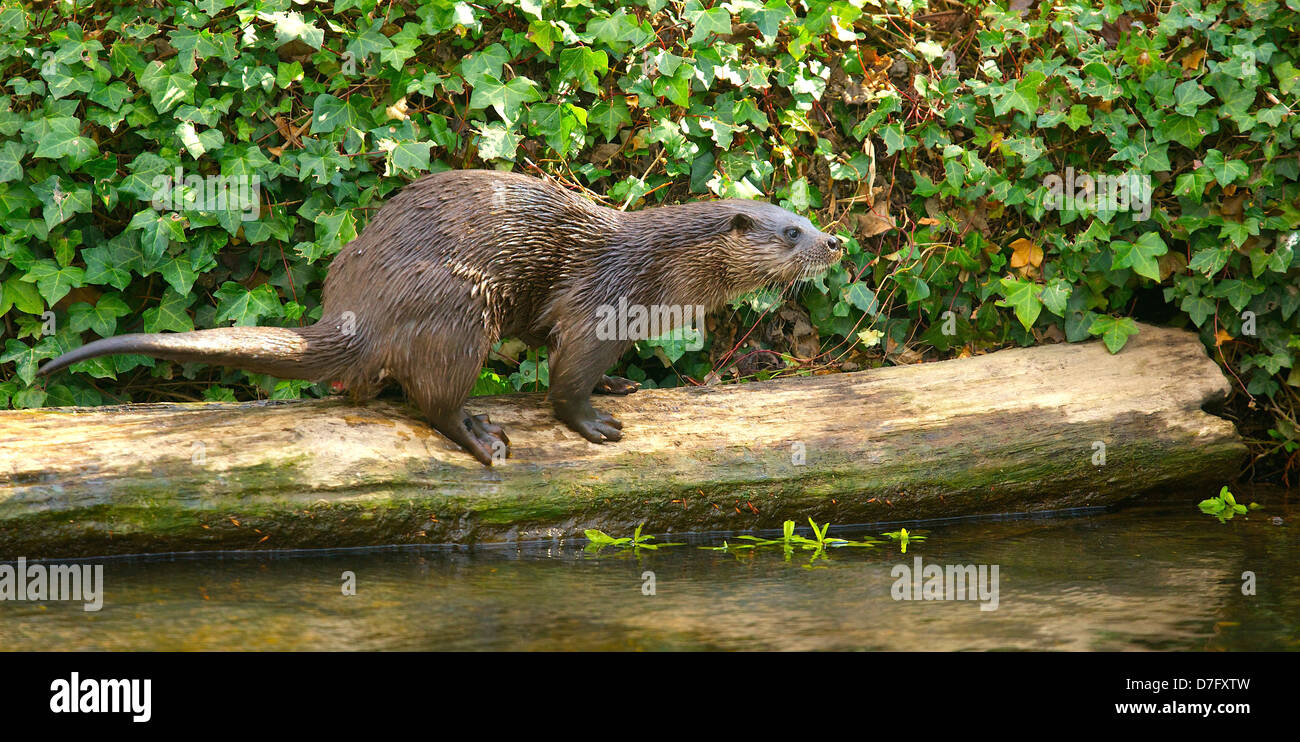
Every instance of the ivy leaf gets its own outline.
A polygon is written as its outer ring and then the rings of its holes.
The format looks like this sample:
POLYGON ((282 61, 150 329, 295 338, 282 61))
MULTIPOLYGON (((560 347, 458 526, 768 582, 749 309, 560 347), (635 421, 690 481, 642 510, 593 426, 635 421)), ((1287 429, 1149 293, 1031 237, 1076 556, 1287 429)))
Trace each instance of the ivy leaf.
POLYGON ((0 363, 14 363, 16 367, 16 376, 23 381, 25 385, 30 385, 34 379, 41 360, 51 358, 59 355, 60 349, 54 336, 46 336, 31 346, 19 340, 10 338, 5 341, 4 353, 0 357, 0 363))
POLYGON ((1153 231, 1142 234, 1135 243, 1119 240, 1112 241, 1112 270, 1130 268, 1139 275, 1160 282, 1159 266, 1156 258, 1168 252, 1168 248, 1158 232, 1153 231))
POLYGON ((197 160, 207 152, 219 150, 225 144, 224 135, 217 129, 208 129, 202 132, 197 132, 193 122, 183 122, 176 127, 175 131, 182 144, 193 158, 197 160))
POLYGON ((862 282, 854 282, 845 287, 844 298, 862 312, 873 316, 879 314, 879 307, 876 294, 862 282))
POLYGON ((1262 292, 1263 288, 1261 283, 1252 279, 1234 279, 1220 280, 1211 291, 1207 292, 1210 296, 1227 299, 1237 312, 1241 312, 1255 295, 1262 292))
POLYGON ((303 139, 303 149, 297 153, 298 177, 300 182, 314 176, 316 184, 323 185, 330 183, 336 174, 349 166, 348 159, 339 153, 337 144, 324 139, 307 138, 303 139))
POLYGON ((357 129, 363 128, 363 118, 352 104, 328 94, 321 94, 314 100, 311 133, 315 134, 332 132, 341 127, 357 129))
POLYGON ((524 103, 540 100, 542 96, 534 82, 527 77, 519 76, 512 78, 509 82, 503 83, 495 77, 485 76, 474 88, 469 107, 481 109, 491 106, 506 122, 513 122, 517 120, 519 109, 524 103))
POLYGON ((391 162, 394 172, 423 172, 428 170, 430 161, 430 152, 433 142, 427 141, 404 141, 396 143, 390 153, 391 162))
POLYGON ((178 293, 169 287, 164 293, 158 306, 143 311, 144 331, 150 333, 169 331, 178 332, 186 332, 196 329, 186 308, 195 300, 190 295, 178 293))
POLYGON ((1028 115, 1033 116, 1040 104, 1040 100, 1037 90, 1046 77, 1040 70, 1030 70, 1006 92, 1001 95, 994 103, 994 113, 999 116, 1003 116, 1012 110, 1019 110, 1028 115))
POLYGON ((335 212, 323 212, 315 218, 315 237, 317 245, 321 248, 320 255, 332 255, 338 252, 343 245, 355 239, 357 235, 355 218, 350 210, 345 209, 335 212))
POLYGON ((615 96, 610 100, 601 100, 593 106, 589 114, 589 121, 597 125, 605 137, 606 141, 613 141, 619 130, 623 127, 632 123, 630 110, 624 98, 620 96, 615 96))
POLYGON ((59 176, 53 174, 43 182, 32 186, 32 190, 44 205, 43 214, 45 225, 49 229, 68 220, 77 213, 89 213, 92 208, 91 193, 88 188, 71 186, 66 190, 59 176))
POLYGON ((732 33, 731 14, 721 6, 706 10, 701 8, 698 2, 692 2, 687 5, 684 15, 691 23, 694 29, 688 43, 691 47, 698 47, 713 34, 720 36, 727 36, 732 33), (694 6, 694 10, 689 9, 694 6))
POLYGON ((183 102, 193 103, 193 95, 198 81, 191 75, 172 70, 170 63, 155 60, 147 65, 138 79, 140 85, 150 96, 153 106, 158 113, 166 112, 183 102))
POLYGON ((1226 264, 1231 252, 1229 248, 1216 246, 1202 249, 1195 252, 1188 266, 1191 270, 1198 271, 1209 277, 1216 275, 1226 264))
POLYGON ((1187 313, 1194 323, 1199 327, 1204 325, 1207 319, 1215 314, 1217 308, 1214 302, 1203 296, 1185 296, 1180 304, 1180 308, 1187 313))
POLYGON ((139 260, 131 260, 138 257, 131 250, 120 245, 83 248, 80 253, 86 264, 85 280, 92 285, 110 285, 120 290, 125 290, 131 282, 131 272, 139 260))
POLYGON ((75 167, 97 155, 98 149, 94 141, 80 135, 81 121, 71 116, 57 116, 40 120, 41 125, 35 130, 40 133, 35 138, 38 146, 33 156, 40 158, 56 159, 67 158, 70 164, 75 167))
POLYGON ((115 334, 118 318, 129 314, 131 310, 117 293, 103 294, 94 305, 84 302, 78 302, 69 307, 69 326, 73 333, 80 333, 90 329, 101 337, 109 337, 115 334))
POLYGON ((609 70, 608 57, 604 51, 594 50, 584 47, 578 47, 564 50, 560 53, 559 65, 560 79, 572 79, 577 80, 582 89, 593 94, 599 92, 599 77, 609 70))
POLYGON ((136 213, 127 227, 128 230, 139 230, 146 265, 158 262, 166 252, 172 241, 185 242, 184 219, 176 218, 175 214, 160 214, 151 208, 146 208, 136 213))
POLYGON ((1004 299, 997 302, 998 306, 1014 308, 1015 314, 1026 330, 1032 327, 1040 314, 1043 305, 1039 297, 1040 286, 1032 281, 1021 279, 1003 278, 1000 281, 1001 293, 1004 299))
POLYGON ((493 122, 481 128, 477 142, 480 157, 486 161, 490 161, 499 159, 513 161, 522 137, 508 127, 498 122, 493 122))
POLYGON ((44 259, 34 262, 22 278, 26 281, 35 283, 38 290, 47 303, 52 306, 69 293, 70 289, 84 286, 85 272, 82 268, 73 266, 59 266, 54 260, 44 259))
POLYGON ((551 21, 545 20, 532 20, 529 24, 529 29, 527 36, 543 53, 549 55, 556 41, 561 40, 563 36, 562 32, 551 21))
POLYGON ((171 288, 178 293, 188 295, 192 288, 197 276, 189 257, 181 256, 166 262, 160 270, 161 275, 171 288))
POLYGON ((742 11, 742 17, 747 21, 755 24, 766 40, 771 40, 775 39, 779 31, 781 23, 786 20, 795 18, 795 14, 785 0, 769 0, 760 8, 742 11))
POLYGON ((133 98, 133 95, 124 83, 120 81, 115 81, 107 85, 97 84, 95 90, 88 98, 93 101, 115 112, 119 111, 124 102, 133 98))
POLYGON ((41 315, 45 310, 45 305, 40 293, 34 284, 23 281, 20 275, 15 274, 9 277, 0 287, 0 316, 6 314, 10 308, 17 308, 19 312, 35 315, 41 315))
POLYGON ((18 141, 7 141, 0 148, 0 183, 20 180, 24 174, 24 170, 21 164, 21 160, 27 149, 18 141))
POLYGON ((1205 136, 1216 128, 1214 115, 1208 109, 1196 117, 1186 116, 1175 113, 1169 114, 1156 129, 1157 139, 1161 141, 1173 140, 1191 150, 1195 151, 1205 136), (1208 113, 1208 117, 1202 118, 1208 113))
POLYGON ((1071 293, 1071 286, 1066 280, 1055 278, 1045 286, 1039 294, 1039 298, 1048 310, 1059 317, 1065 317, 1067 306, 1071 293))
POLYGON ((280 11, 278 12, 257 12, 258 19, 274 24, 277 46, 282 45, 292 40, 300 40, 315 49, 321 49, 324 38, 324 30, 317 28, 313 23, 305 22, 301 13, 280 11))
POLYGON ((1129 337, 1139 332, 1137 325, 1130 317, 1118 318, 1107 315, 1096 315, 1089 329, 1090 334, 1101 337, 1109 352, 1113 354, 1119 352, 1125 345, 1129 337))
POLYGON ((214 295, 218 300, 216 322, 221 323, 233 322, 236 326, 254 326, 261 317, 277 317, 283 315, 283 307, 274 289, 268 284, 262 284, 252 290, 245 289, 242 285, 234 282, 225 282, 214 295))
POLYGON ((392 42, 378 30, 384 25, 382 20, 376 19, 366 30, 356 35, 347 46, 347 51, 352 53, 357 61, 368 59, 372 55, 377 55, 393 46, 392 42))
POLYGON ((1249 174, 1249 169, 1245 161, 1233 159, 1226 159, 1223 153, 1216 149, 1210 149, 1205 152, 1203 163, 1213 175, 1216 181, 1222 185, 1227 185, 1240 180, 1245 180, 1249 174))
POLYGON ((1187 80, 1177 86, 1174 92, 1175 106, 1175 111, 1184 116, 1194 116, 1201 105, 1214 99, 1199 83, 1193 80, 1187 80))

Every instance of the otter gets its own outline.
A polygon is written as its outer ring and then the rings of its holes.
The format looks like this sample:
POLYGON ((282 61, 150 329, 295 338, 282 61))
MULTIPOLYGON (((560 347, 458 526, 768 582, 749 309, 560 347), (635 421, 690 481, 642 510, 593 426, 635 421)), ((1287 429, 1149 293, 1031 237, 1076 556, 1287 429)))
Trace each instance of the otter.
POLYGON ((840 240, 816 229, 808 219, 766 202, 727 199, 667 205, 626 212, 604 207, 549 180, 498 171, 454 170, 423 176, 393 194, 359 235, 334 257, 323 288, 321 320, 305 328, 229 327, 178 333, 130 334, 96 340, 48 362, 38 372, 46 376, 81 360, 110 354, 137 353, 180 362, 203 362, 286 378, 342 382, 358 400, 375 396, 386 379, 395 379, 433 427, 485 465, 508 453, 509 436, 486 416, 468 414, 463 406, 491 347, 503 336, 550 347, 550 400, 556 417, 593 444, 621 440, 621 422, 591 405, 592 393, 626 394, 636 390, 635 382, 604 375, 639 337, 613 337, 597 331, 597 315, 613 306, 717 308, 753 288, 791 283, 818 275, 841 256, 840 240))

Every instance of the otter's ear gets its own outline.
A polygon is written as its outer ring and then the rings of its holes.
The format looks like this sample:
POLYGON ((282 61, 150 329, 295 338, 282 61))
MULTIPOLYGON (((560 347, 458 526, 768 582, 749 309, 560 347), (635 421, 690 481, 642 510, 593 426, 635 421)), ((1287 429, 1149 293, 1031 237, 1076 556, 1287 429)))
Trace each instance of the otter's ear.
POLYGON ((750 230, 754 225, 754 221, 747 215, 739 212, 732 215, 729 226, 731 230, 744 232, 750 230))

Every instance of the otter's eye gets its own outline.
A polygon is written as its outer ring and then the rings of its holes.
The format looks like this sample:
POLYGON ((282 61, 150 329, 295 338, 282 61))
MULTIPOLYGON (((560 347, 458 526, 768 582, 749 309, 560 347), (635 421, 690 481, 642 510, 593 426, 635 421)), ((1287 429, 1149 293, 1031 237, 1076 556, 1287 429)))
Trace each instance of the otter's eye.
POLYGON ((784 236, 791 241, 795 241, 801 236, 801 231, 795 227, 787 227, 784 232, 784 236))

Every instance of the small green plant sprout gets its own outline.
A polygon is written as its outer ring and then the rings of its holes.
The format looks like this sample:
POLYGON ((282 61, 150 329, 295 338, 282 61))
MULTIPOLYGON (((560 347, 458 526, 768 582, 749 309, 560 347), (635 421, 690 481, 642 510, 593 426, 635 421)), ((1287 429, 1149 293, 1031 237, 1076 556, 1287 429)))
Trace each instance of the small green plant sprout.
POLYGON ((1201 501, 1198 506, 1203 513, 1217 518, 1220 523, 1225 523, 1236 515, 1248 513, 1246 511, 1260 509, 1259 504, 1252 502, 1248 506, 1237 503, 1234 496, 1229 490, 1227 486, 1223 486, 1218 496, 1201 501))
POLYGON ((583 532, 589 543, 584 549, 591 552, 598 552, 607 547, 657 550, 659 547, 682 545, 678 543, 649 544, 655 536, 641 534, 644 523, 640 523, 636 528, 632 537, 615 538, 597 529, 588 529, 583 532))
POLYGON ((739 536, 738 539, 749 542, 742 545, 732 545, 731 549, 756 548, 766 546, 781 546, 789 554, 797 546, 805 550, 821 551, 828 547, 871 547, 876 545, 875 540, 855 541, 838 538, 828 538, 826 534, 830 526, 829 522, 820 526, 810 517, 809 522, 815 537, 811 539, 795 533, 795 522, 791 520, 783 521, 783 535, 777 539, 768 539, 747 535, 739 536))
POLYGON ((905 528, 901 528, 897 531, 889 532, 882 534, 884 536, 899 543, 901 552, 906 554, 909 542, 921 542, 926 539, 926 535, 921 532, 910 532, 905 528))
POLYGON ((809 518, 815 539, 802 539, 805 543, 804 548, 811 548, 822 549, 828 547, 838 548, 843 547, 873 547, 878 543, 874 540, 855 541, 839 538, 830 538, 826 536, 830 523, 824 524, 819 528, 816 522, 809 518))

